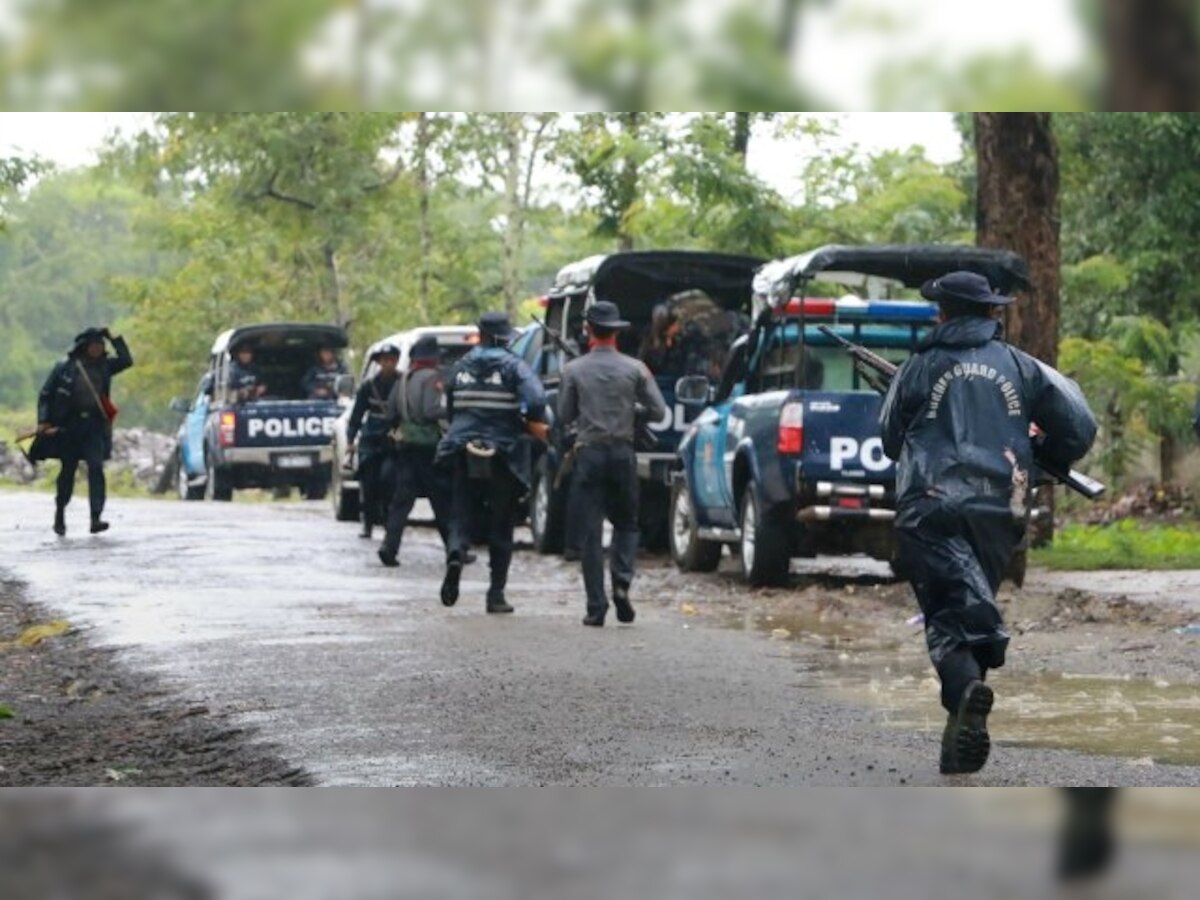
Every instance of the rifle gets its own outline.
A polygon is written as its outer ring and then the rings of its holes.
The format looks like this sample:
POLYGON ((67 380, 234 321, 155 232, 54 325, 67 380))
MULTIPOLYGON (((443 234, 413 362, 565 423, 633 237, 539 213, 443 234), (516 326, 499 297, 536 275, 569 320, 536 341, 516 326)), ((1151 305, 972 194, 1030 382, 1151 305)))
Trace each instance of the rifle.
MULTIPOLYGON (((1045 435, 1037 425, 1031 423, 1030 430, 1034 461, 1038 468, 1052 480, 1062 484, 1090 500, 1095 501, 1105 492, 1107 486, 1089 476, 1045 458, 1044 441, 1045 435)), ((826 325, 817 325, 820 331, 839 345, 853 357, 855 369, 868 384, 879 393, 886 393, 898 366, 866 348, 843 338, 826 325)))
POLYGON ((531 314, 530 317, 533 322, 543 330, 546 335, 550 338, 552 343, 565 354, 568 359, 573 359, 579 355, 578 351, 574 349, 569 345, 541 319, 538 316, 531 314))

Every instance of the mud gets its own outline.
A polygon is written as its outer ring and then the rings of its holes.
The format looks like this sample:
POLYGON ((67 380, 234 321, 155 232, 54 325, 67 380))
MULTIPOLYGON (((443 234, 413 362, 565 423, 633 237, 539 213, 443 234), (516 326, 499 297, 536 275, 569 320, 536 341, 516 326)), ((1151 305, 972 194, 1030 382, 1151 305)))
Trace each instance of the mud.
POLYGON ((219 786, 302 785, 312 782, 305 772, 253 741, 251 731, 200 704, 190 703, 154 678, 132 671, 118 661, 114 650, 91 646, 78 631, 71 630, 27 647, 15 641, 23 633, 52 619, 51 612, 27 601, 20 584, 0 580, 0 700, 13 715, 0 720, 0 786, 90 785, 107 784, 160 786, 184 784, 219 786))

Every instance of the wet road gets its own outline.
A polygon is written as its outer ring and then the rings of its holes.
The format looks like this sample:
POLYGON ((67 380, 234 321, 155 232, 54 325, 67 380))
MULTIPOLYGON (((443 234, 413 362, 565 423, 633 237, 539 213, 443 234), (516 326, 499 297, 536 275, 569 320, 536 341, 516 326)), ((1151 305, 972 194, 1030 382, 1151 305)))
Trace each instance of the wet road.
MULTIPOLYGON (((407 536, 400 570, 384 570, 353 526, 333 522, 325 504, 220 504, 117 500, 111 507, 112 532, 88 537, 78 508, 65 541, 49 532, 50 499, 40 494, 0 494, 0 568, 28 584, 28 595, 105 643, 123 647, 129 664, 159 674, 193 701, 234 714, 326 785, 517 784, 936 784, 952 782, 935 772, 940 721, 913 728, 888 725, 877 709, 827 696, 817 676, 829 655, 820 648, 697 624, 677 611, 682 599, 700 597, 716 582, 681 575, 653 560, 634 595, 640 617, 633 627, 582 628, 582 592, 576 566, 522 552, 516 557, 509 595, 517 614, 499 618, 482 612, 487 570, 482 561, 466 569, 459 606, 447 611, 436 600, 442 554, 431 529, 415 529, 407 536)), ((1004 747, 1002 734, 991 765, 969 784, 1200 784, 1200 768, 1139 765, 1130 760, 1054 750, 1004 747)))

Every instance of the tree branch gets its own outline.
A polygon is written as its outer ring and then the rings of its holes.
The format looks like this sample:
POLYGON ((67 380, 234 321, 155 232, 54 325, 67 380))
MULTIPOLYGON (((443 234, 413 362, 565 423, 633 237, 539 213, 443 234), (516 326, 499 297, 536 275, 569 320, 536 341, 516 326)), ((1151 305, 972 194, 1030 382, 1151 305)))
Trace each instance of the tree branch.
POLYGON ((275 172, 271 177, 261 196, 267 197, 296 205, 309 210, 315 210, 318 208, 316 204, 305 199, 284 194, 278 191, 275 187, 279 172, 275 172))

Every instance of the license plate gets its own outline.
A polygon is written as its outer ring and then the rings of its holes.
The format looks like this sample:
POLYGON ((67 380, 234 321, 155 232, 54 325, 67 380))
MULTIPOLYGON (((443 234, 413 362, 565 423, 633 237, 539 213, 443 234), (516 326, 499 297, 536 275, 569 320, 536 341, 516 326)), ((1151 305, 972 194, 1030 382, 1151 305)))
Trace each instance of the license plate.
POLYGON ((298 469, 311 468, 313 464, 312 456, 304 454, 297 454, 295 455, 283 455, 276 457, 276 464, 279 468, 290 469, 298 469))

